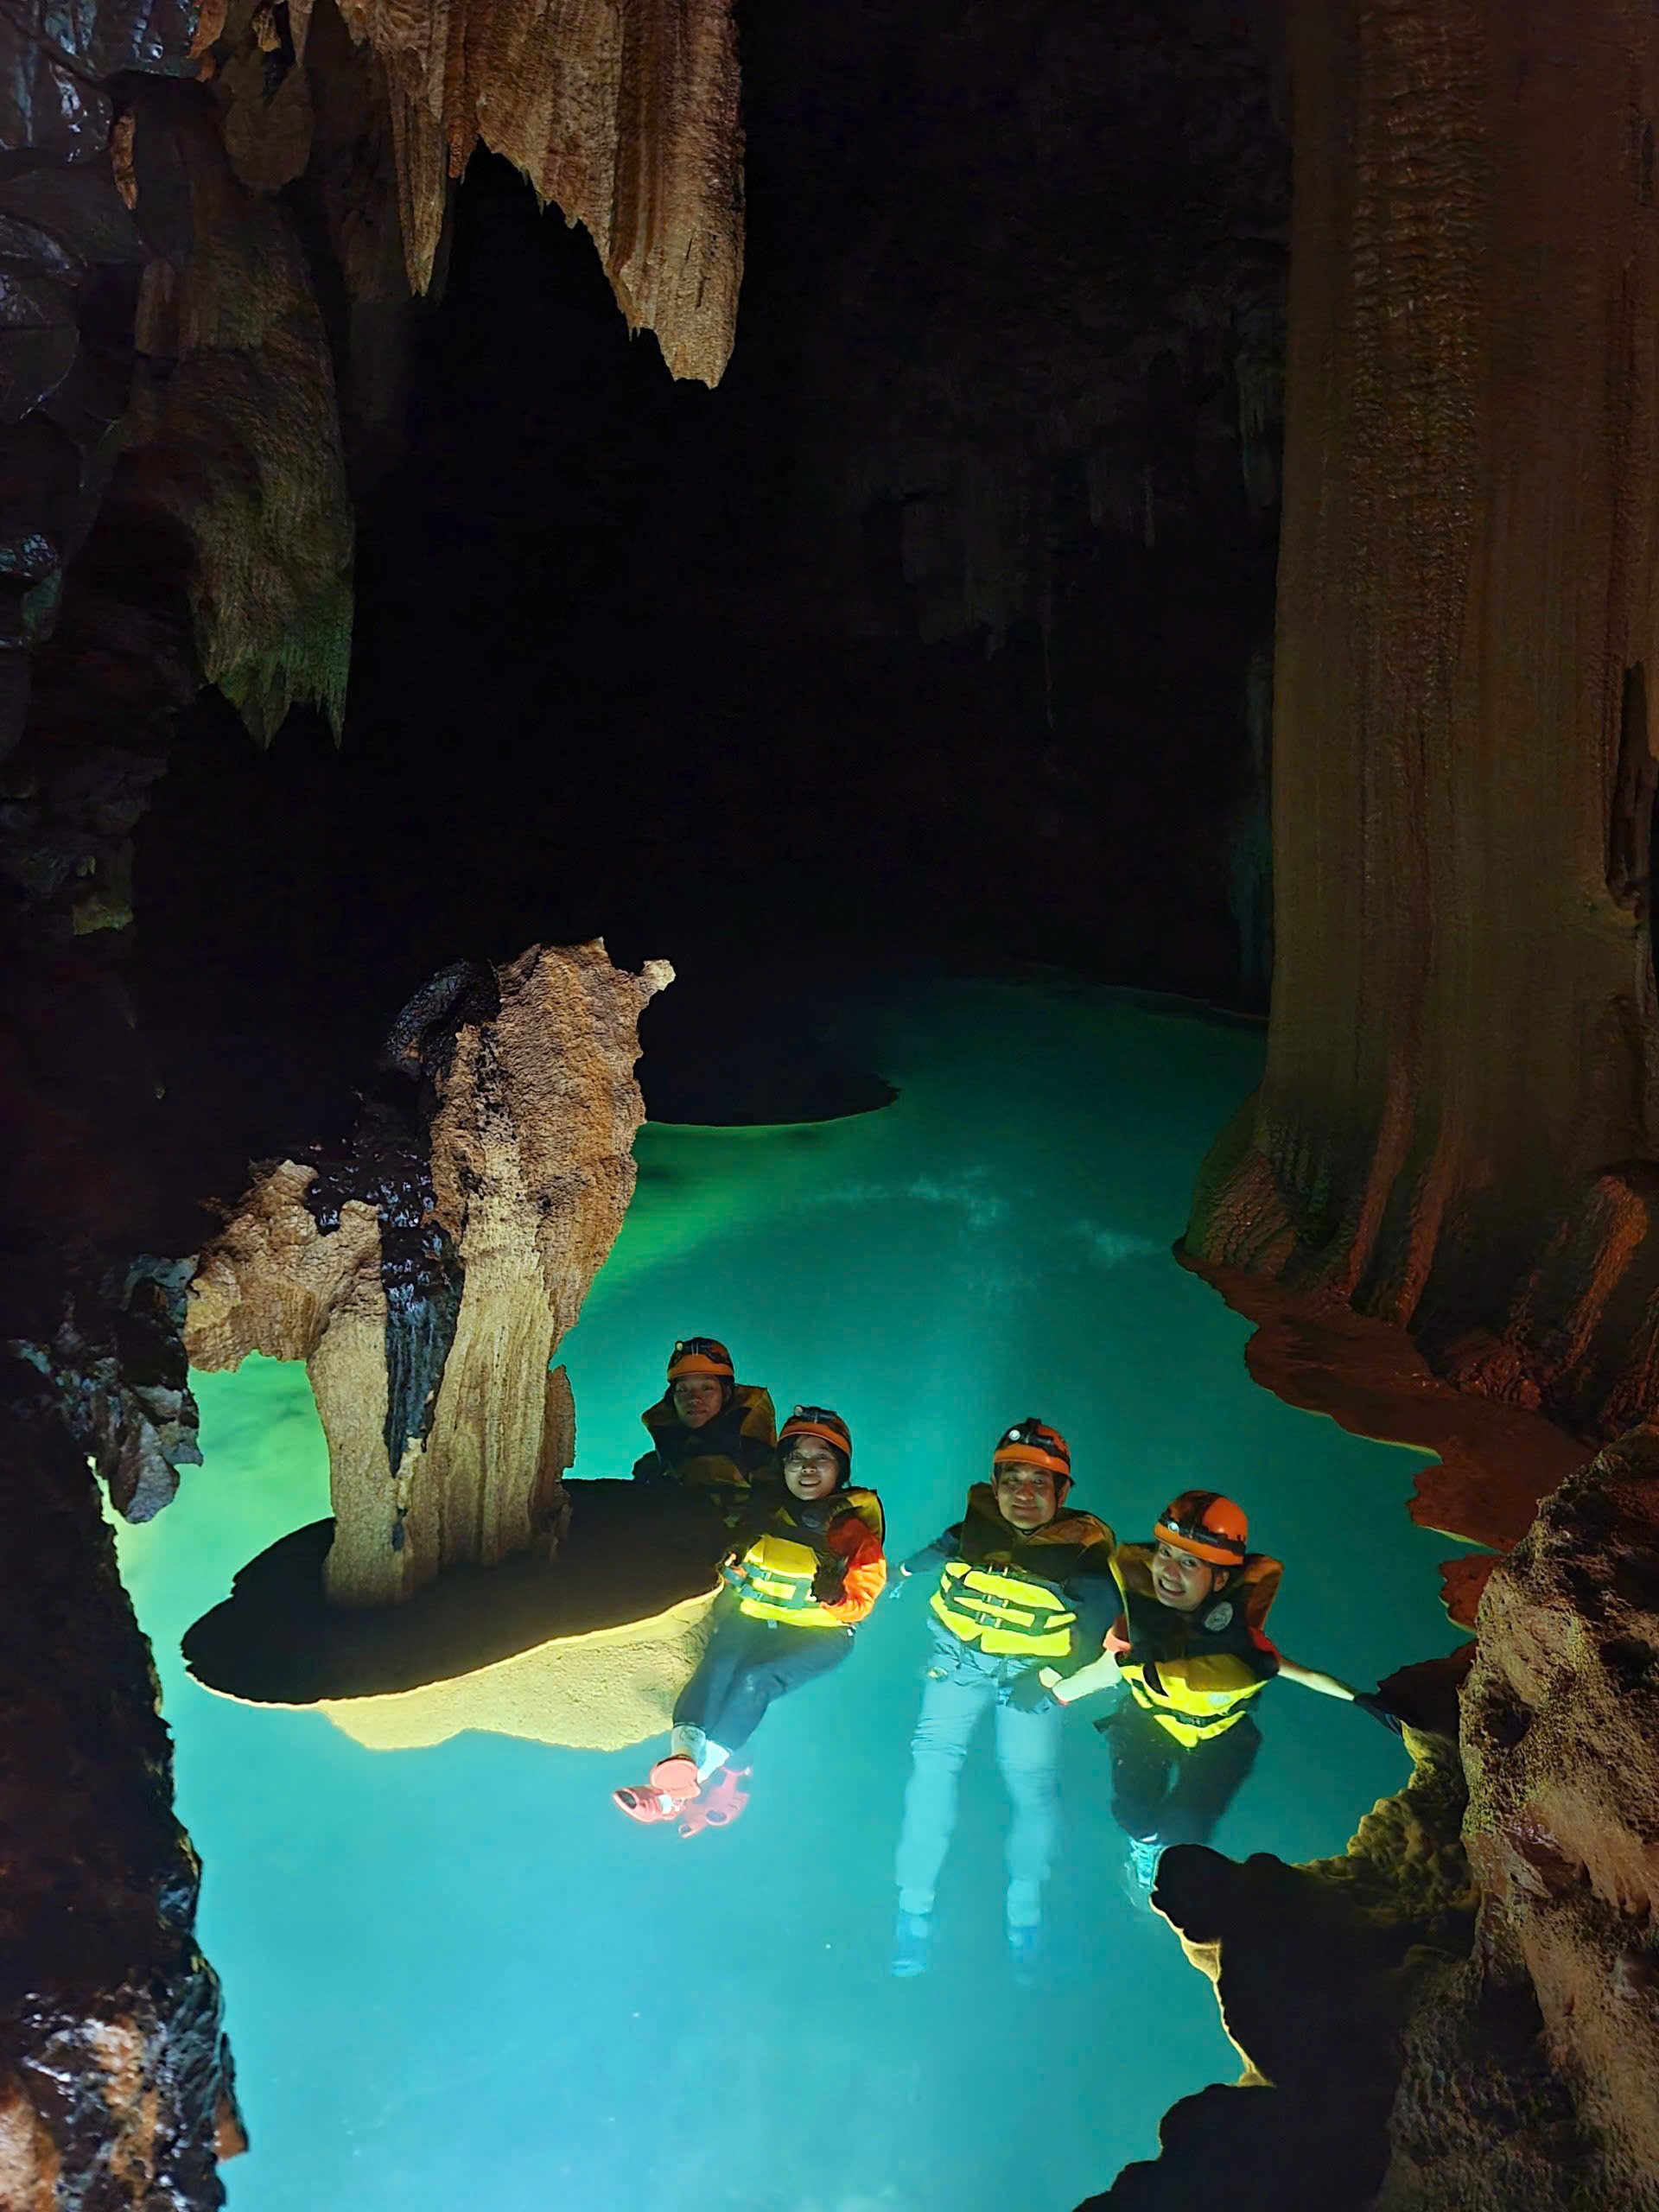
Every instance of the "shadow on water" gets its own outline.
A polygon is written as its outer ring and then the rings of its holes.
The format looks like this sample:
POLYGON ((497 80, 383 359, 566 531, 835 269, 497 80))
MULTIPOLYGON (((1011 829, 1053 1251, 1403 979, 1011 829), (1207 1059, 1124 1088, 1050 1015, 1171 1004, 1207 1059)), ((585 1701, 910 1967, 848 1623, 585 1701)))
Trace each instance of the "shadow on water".
MULTIPOLYGON (((879 1608, 850 1663, 776 1707, 753 1745, 753 1802, 733 1827, 689 1840, 622 1822, 607 1793, 642 1777, 642 1752, 579 1752, 476 1732, 419 1752, 365 1751, 316 1714, 219 1700, 182 1674, 178 1638, 256 1552, 327 1511, 325 1455, 302 1372, 251 1360, 238 1376, 200 1377, 207 1462, 159 1522, 121 1533, 124 1567, 156 1649, 178 1750, 181 1808, 207 1863, 202 1940, 222 1974, 254 2151, 226 2170, 232 2212, 449 2212, 463 2201, 508 2212, 671 2206, 678 2212, 1062 2212, 1155 2147, 1157 2119, 1179 2094, 1237 2073, 1210 1993, 1162 1924, 1128 1904, 1100 1744, 1080 1712, 1067 1726, 1065 1853, 1049 1891, 1052 1972, 1034 1992, 1013 1987, 1001 1949, 1002 1806, 985 1741, 976 1745, 941 1894, 938 1970, 912 1984, 887 1978, 892 1858, 924 1656, 925 1592, 879 1608)), ((1082 992, 944 985, 868 1012, 860 1056, 899 1088, 896 1105, 816 1131, 645 1128, 639 1192, 616 1252, 563 1352, 577 1393, 581 1477, 626 1471, 669 1343, 690 1329, 716 1330, 778 1399, 835 1402, 852 1423, 859 1477, 883 1492, 897 1556, 953 1520, 1000 1427, 1035 1410, 1071 1436, 1080 1502, 1133 1537, 1189 1482, 1236 1491, 1288 1573, 1273 1627, 1291 1655, 1362 1682, 1454 1641, 1436 1602, 1439 1539, 1408 1522, 1409 1462, 1255 1391, 1241 1362, 1247 1327, 1170 1259, 1201 1150, 1257 1075, 1255 1036, 1082 992)), ((1345 1707, 1276 1685, 1264 1699, 1265 1751, 1217 1841, 1307 1858, 1341 1848, 1363 1810, 1403 1778, 1400 1746, 1345 1707)))

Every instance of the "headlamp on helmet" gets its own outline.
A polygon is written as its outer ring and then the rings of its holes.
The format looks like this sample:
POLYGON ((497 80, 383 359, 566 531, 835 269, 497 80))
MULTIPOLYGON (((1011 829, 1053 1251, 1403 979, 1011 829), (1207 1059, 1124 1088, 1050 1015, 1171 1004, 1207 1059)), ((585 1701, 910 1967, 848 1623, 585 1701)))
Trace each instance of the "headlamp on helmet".
POLYGON ((835 1410, 817 1406, 796 1405, 778 1435, 780 1452, 792 1436, 811 1436, 830 1446, 841 1454, 849 1470, 852 1446, 849 1430, 845 1421, 835 1410))
POLYGON ((1038 1467, 1051 1472, 1056 1478, 1057 1490, 1063 1491, 1071 1481, 1070 1449, 1065 1439, 1055 1429, 1033 1416, 1016 1423, 1005 1432, 994 1452, 994 1467, 1009 1464, 1038 1467))
POLYGON ((1155 1537, 1213 1566, 1232 1569, 1243 1564, 1248 1553, 1249 1523, 1244 1510, 1233 1501, 1217 1493, 1190 1490, 1173 1499, 1154 1524, 1155 1537))
POLYGON ((711 1376, 729 1382, 734 1379, 734 1370, 730 1353, 723 1344, 709 1337, 692 1337, 676 1343, 668 1364, 667 1377, 670 1383, 689 1376, 711 1376))

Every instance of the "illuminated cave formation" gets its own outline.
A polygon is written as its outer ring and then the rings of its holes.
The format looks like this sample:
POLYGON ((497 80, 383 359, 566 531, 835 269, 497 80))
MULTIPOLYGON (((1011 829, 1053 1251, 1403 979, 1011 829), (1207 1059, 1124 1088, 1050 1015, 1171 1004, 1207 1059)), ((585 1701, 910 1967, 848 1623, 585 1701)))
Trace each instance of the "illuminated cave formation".
MULTIPOLYGON (((1452 1440, 1419 1516, 1510 1556, 1463 1565, 1452 1592, 1465 1618, 1487 1577, 1459 1758, 1444 1674, 1415 1676, 1416 1780, 1362 1826, 1348 1859, 1294 1870, 1187 1851, 1159 1892, 1256 2084, 1191 2100, 1100 2202, 1186 2204, 1218 2159, 1238 2203, 1643 2205, 1653 2201, 1653 658, 1656 54, 1653 25, 1611 0, 1290 0, 1274 54, 1220 4, 978 12, 966 30, 908 1, 746 20, 760 170, 799 188, 764 245, 788 315, 755 326, 745 432, 767 485, 735 525, 795 503, 732 586, 696 556, 718 496, 694 473, 641 508, 668 548, 622 624, 536 697, 532 751, 498 772, 500 671, 481 655, 447 734, 458 849, 480 786, 497 821, 563 779, 572 907, 632 868, 654 895, 687 826, 664 810, 628 845, 630 813, 696 772, 724 775, 684 908, 766 939, 780 910, 758 853, 852 870, 845 904, 874 937, 931 925, 951 892, 974 951, 1074 961, 1259 1004, 1274 960, 1266 1080, 1199 1183, 1185 1256, 1263 1325, 1255 1370, 1370 1433, 1452 1440), (733 770, 677 715, 715 660, 795 679, 733 770), (1285 196, 1280 105, 1294 142, 1281 531, 1273 606, 1285 196), (636 691, 659 751, 612 753, 593 701, 636 691)), ((746 243, 736 14, 729 0, 395 10, 213 1, 7 19, 0 73, 0 868, 15 1184, 1 1226, 7 1718, 0 1724, 0 2190, 9 2203, 206 2209, 240 2145, 218 1986, 193 1937, 197 1866, 171 1810, 170 1751, 87 1463, 134 1519, 163 1507, 194 1447, 187 1344, 200 1364, 251 1349, 308 1361, 334 1456, 336 1527, 327 1574, 343 1615, 549 1547, 558 1526, 569 1396, 548 1369, 629 1194, 634 1020, 660 981, 586 950, 469 970, 500 1002, 471 1007, 339 1147, 258 1172, 204 1246, 197 1202, 276 1137, 230 1078, 196 1111, 166 1093, 164 1024, 137 1018, 133 836, 204 683, 265 744, 313 708, 363 755, 352 727, 367 500, 395 468, 451 255, 459 182, 477 146, 591 236, 603 283, 674 375, 713 386, 733 353, 746 243), (511 1338, 511 1417, 481 1418, 483 1336, 511 1338)), ((529 1689, 547 1638, 488 1655, 486 1724, 582 1745, 632 1741, 659 1721, 705 1600, 665 1579, 626 1696, 529 1689)), ((322 825, 297 804, 272 833, 348 855, 331 888, 422 887, 403 911, 449 933, 439 959, 499 940, 440 834, 378 851, 378 810, 322 825)), ((438 1741, 484 1709, 396 1676, 352 1714, 360 1741, 438 1741)), ((292 917, 229 902, 197 932, 283 957, 292 917)), ((556 501, 537 516, 538 549, 566 531, 556 501)))
POLYGON ((556 1549, 562 1525, 562 1475, 574 1459, 575 1414, 567 1376, 550 1362, 619 1230, 635 1182, 632 1144, 645 1112, 634 1072, 639 1014, 672 970, 653 961, 639 978, 616 970, 600 944, 532 949, 507 967, 454 974, 407 1021, 392 1073, 411 1096, 366 1115, 343 1155, 266 1171, 204 1251, 190 1287, 182 1335, 192 1364, 207 1370, 236 1366, 251 1351, 306 1363, 328 1442, 334 1530, 323 1577, 333 1603, 372 1605, 397 1602, 453 1565, 491 1565, 531 1548, 556 1549))

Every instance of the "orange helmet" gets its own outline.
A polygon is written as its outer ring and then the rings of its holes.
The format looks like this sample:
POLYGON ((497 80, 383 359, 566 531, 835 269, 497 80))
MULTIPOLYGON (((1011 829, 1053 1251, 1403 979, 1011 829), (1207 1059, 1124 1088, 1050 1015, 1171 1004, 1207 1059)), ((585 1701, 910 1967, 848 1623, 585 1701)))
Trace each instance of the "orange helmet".
POLYGON ((828 1443, 842 1454, 849 1465, 852 1449, 850 1433, 846 1421, 836 1413, 827 1408, 797 1405, 781 1427, 778 1440, 780 1448, 792 1436, 810 1435, 828 1443))
POLYGON ((1173 1499, 1154 1525, 1156 1537, 1211 1565, 1227 1568, 1241 1566, 1247 1555, 1249 1528, 1246 1514, 1236 1503, 1217 1493, 1191 1489, 1173 1499))
POLYGON ((734 1379, 734 1370, 731 1357, 724 1344, 709 1337, 694 1337, 677 1342, 671 1356, 666 1376, 671 1383, 684 1376, 711 1375, 729 1382, 734 1379))
POLYGON ((994 1465, 1009 1462, 1043 1468, 1055 1475, 1057 1493, 1062 1497, 1071 1483, 1070 1446, 1058 1431, 1033 1416, 1014 1424, 1001 1437, 994 1452, 994 1465))

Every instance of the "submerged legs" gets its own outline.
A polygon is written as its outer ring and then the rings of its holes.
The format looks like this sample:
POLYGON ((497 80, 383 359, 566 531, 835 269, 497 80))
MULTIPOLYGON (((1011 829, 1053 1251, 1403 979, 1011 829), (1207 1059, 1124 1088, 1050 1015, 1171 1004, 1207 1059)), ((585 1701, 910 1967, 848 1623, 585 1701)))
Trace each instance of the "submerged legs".
POLYGON ((937 1883, 956 1824, 961 1771, 975 1728, 996 1694, 995 1681, 966 1681, 943 1676, 928 1677, 912 1744, 912 1766, 906 1789, 895 1869, 900 1913, 924 1916, 932 1910, 937 1883))

